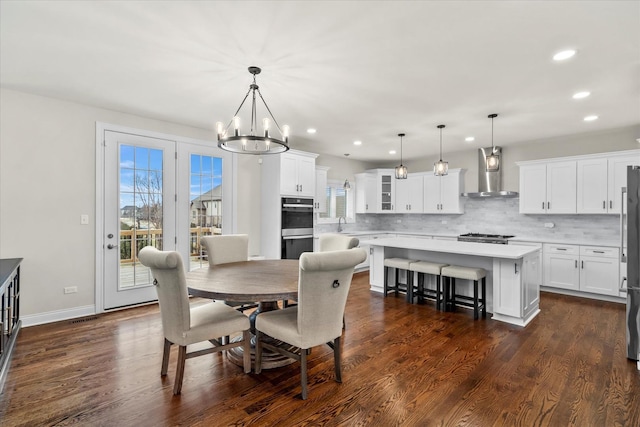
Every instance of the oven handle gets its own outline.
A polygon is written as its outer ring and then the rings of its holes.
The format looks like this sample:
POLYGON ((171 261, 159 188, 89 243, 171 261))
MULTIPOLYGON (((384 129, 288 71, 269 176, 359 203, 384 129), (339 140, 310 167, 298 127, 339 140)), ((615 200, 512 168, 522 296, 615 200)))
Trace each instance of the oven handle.
POLYGON ((282 239, 285 240, 304 239, 312 239, 313 237, 313 235, 299 235, 295 236, 282 236, 282 239))
POLYGON ((283 204, 282 207, 285 208, 301 208, 313 210, 313 205, 303 204, 283 204))

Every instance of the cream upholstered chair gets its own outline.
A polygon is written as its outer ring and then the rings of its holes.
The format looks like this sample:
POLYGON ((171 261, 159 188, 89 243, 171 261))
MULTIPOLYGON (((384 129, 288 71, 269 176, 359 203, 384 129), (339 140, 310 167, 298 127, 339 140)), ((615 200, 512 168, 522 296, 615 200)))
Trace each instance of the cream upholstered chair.
POLYGON ((334 349, 334 358, 336 381, 341 383, 340 340, 342 333, 342 323, 346 302, 352 279, 354 266, 366 260, 366 252, 360 248, 354 248, 349 250, 311 253, 302 253, 299 263, 298 305, 279 310, 260 313, 256 318, 255 373, 261 373, 262 346, 300 361, 301 377, 302 399, 307 399, 307 349, 326 343, 334 349), (263 334, 300 348, 300 352, 294 353, 264 341, 263 334))
POLYGON ((247 316, 221 302, 214 302, 192 308, 189 305, 185 274, 182 259, 178 252, 168 251, 160 251, 150 246, 142 249, 139 254, 140 262, 151 269, 159 300, 163 331, 165 339, 161 375, 166 376, 168 369, 169 357, 171 345, 176 343, 179 347, 179 352, 173 393, 180 395, 186 359, 239 346, 244 347, 244 372, 251 372, 249 320, 247 316), (243 335, 242 341, 223 345, 218 339, 241 331, 243 335), (209 341, 215 346, 207 349, 187 353, 187 345, 209 341))
POLYGON ((351 249, 352 248, 357 247, 359 243, 359 239, 354 237, 339 234, 331 233, 325 233, 319 235, 319 252, 325 252, 330 251, 351 249))
MULTIPOLYGON (((230 235, 220 235, 206 236, 201 238, 201 243, 206 249, 210 269, 215 267, 216 265, 249 260, 248 239, 248 235, 244 234, 232 234, 230 235)), ((232 306, 241 311, 258 306, 253 302, 235 302, 225 301, 225 304, 232 306)))

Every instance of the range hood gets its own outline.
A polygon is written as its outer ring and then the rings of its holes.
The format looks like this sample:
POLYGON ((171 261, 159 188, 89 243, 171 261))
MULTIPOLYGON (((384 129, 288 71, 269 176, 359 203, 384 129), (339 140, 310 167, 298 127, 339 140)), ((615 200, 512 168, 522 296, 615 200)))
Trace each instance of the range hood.
POLYGON ((518 197, 518 193, 513 191, 505 191, 502 187, 502 151, 501 147, 495 146, 487 148, 480 148, 478 151, 478 192, 463 193, 462 196, 473 198, 511 198, 518 197), (496 167, 487 171, 487 166, 486 157, 492 154, 497 158, 496 167))

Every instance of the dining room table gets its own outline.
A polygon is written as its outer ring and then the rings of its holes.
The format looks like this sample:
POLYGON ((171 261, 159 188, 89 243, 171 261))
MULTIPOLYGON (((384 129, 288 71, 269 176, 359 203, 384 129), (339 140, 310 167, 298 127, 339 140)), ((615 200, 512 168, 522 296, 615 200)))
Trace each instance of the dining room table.
MULTIPOLYGON (((187 288, 190 295, 213 300, 235 302, 245 302, 249 301, 258 303, 258 308, 249 315, 252 335, 252 360, 255 360, 255 317, 262 312, 280 309, 279 301, 297 300, 298 292, 299 260, 281 259, 253 260, 221 264, 211 267, 206 267, 193 270, 186 273, 187 288)), ((269 352, 265 350, 262 357, 262 368, 267 369, 285 366, 294 362, 295 360, 274 352, 269 352)), ((227 353, 229 360, 241 367, 243 363, 243 351, 242 347, 231 348, 227 353)), ((275 340, 271 343, 284 346, 290 350, 296 349, 287 344, 275 340)))

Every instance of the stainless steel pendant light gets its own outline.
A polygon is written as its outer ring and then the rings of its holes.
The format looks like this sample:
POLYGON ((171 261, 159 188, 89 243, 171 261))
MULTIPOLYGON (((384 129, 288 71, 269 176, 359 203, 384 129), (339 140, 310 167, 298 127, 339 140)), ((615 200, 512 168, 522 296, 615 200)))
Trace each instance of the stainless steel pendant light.
POLYGON ((406 135, 403 133, 399 133, 398 136, 400 137, 401 151, 401 160, 400 165, 395 168, 395 175, 396 179, 407 179, 408 175, 408 172, 407 167, 402 164, 402 138, 406 135))
POLYGON ((488 118, 491 118, 491 135, 492 147, 491 152, 486 158, 486 171, 491 172, 499 170, 499 157, 496 153, 494 145, 493 136, 493 119, 499 115, 494 113, 489 115, 488 114, 488 118))
POLYGON ((442 130, 446 126, 442 124, 437 126, 438 129, 440 129, 440 157, 439 161, 434 163, 434 175, 439 176, 443 176, 448 174, 448 162, 442 161, 442 130))
POLYGON ((255 66, 252 66, 247 69, 253 76, 253 83, 249 86, 249 90, 245 96, 229 124, 225 128, 222 122, 217 122, 216 127, 218 142, 218 147, 224 150, 241 154, 277 154, 289 150, 289 127, 285 125, 281 129, 272 113, 262 95, 256 82, 256 75, 260 73, 261 69, 255 66), (240 135, 240 119, 238 115, 249 95, 252 94, 252 102, 249 134, 240 135), (263 119, 263 131, 261 135, 256 135, 257 130, 256 91, 264 106, 272 119, 266 118, 263 119), (270 135, 271 120, 281 134, 281 140, 270 135), (234 126, 233 134, 227 133, 232 123, 234 126))

